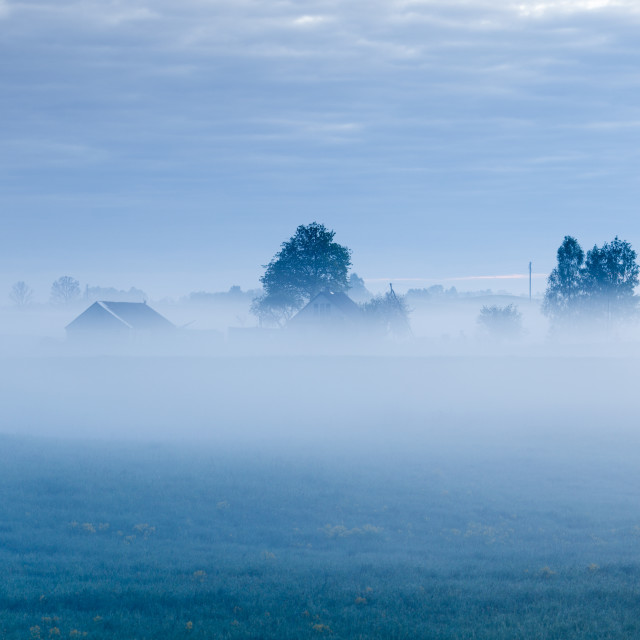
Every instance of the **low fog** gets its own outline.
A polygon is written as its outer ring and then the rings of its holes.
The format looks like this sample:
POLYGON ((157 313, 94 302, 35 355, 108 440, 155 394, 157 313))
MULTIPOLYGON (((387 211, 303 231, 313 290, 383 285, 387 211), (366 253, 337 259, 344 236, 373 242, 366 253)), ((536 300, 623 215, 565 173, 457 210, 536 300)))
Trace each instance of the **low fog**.
MULTIPOLYGON (((636 322, 624 322, 593 328, 575 324, 571 331, 557 332, 541 310, 542 299, 487 292, 466 293, 440 287, 397 293, 406 311, 400 329, 393 321, 323 324, 292 319, 280 326, 261 326, 250 305, 259 293, 235 288, 219 294, 197 293, 179 300, 146 301, 142 291, 120 292, 144 300, 131 305, 167 326, 120 330, 79 322, 98 312, 111 319, 118 304, 83 299, 67 305, 35 304, 3 307, 0 340, 0 398, 3 408, 2 433, 90 439, 205 442, 277 448, 298 445, 336 451, 347 444, 360 451, 401 446, 412 452, 442 442, 459 445, 501 446, 521 440, 540 445, 552 441, 580 442, 589 437, 606 439, 616 433, 633 435, 635 370, 640 353, 636 322), (513 310, 517 321, 516 332, 483 321, 493 311, 513 310)), ((373 297, 363 288, 365 295, 357 313, 373 297)))
POLYGON ((58 355, 2 358, 0 389, 4 433, 85 438, 221 442, 286 448, 295 444, 336 450, 348 444, 362 450, 387 446, 430 447, 443 440, 466 445, 502 446, 523 439, 540 444, 566 438, 571 456, 576 440, 583 444, 588 437, 606 438, 635 432, 637 359, 632 356, 554 353, 419 355, 408 355, 408 344, 401 344, 397 353, 347 354, 248 354, 208 356, 172 355, 58 355))
MULTIPOLYGON (((523 637, 612 638, 637 628, 635 589, 639 538, 637 393, 638 344, 628 336, 608 332, 554 336, 537 300, 519 299, 522 329, 518 334, 485 333, 480 310, 509 307, 514 297, 488 295, 413 304, 408 332, 383 331, 377 323, 346 332, 307 326, 266 328, 239 322, 241 308, 217 313, 211 305, 140 303, 137 313, 160 313, 173 326, 170 332, 77 334, 66 329, 86 308, 5 309, 0 364, 0 510, 0 570, 9 578, 0 589, 0 636, 11 638, 88 634, 97 637, 215 637, 244 638, 388 637, 499 638, 523 637)), ((116 303, 102 303, 94 312, 120 315, 134 322, 116 303)))

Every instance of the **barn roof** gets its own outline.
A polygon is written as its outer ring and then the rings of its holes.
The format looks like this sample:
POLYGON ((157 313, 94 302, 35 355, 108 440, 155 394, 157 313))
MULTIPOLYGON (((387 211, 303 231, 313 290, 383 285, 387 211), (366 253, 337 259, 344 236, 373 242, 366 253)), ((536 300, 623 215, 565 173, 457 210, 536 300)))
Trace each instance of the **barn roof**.
POLYGON ((145 303, 98 301, 93 304, 69 324, 65 329, 78 330, 86 330, 118 328, 136 330, 165 330, 175 328, 173 324, 145 303))
POLYGON ((333 292, 328 290, 324 290, 312 298, 289 322, 294 324, 312 322, 334 322, 340 317, 356 320, 360 318, 361 314, 361 309, 345 292, 333 292), (320 300, 325 300, 339 311, 338 317, 332 315, 330 321, 328 316, 317 316, 317 307, 320 300))
POLYGON ((323 296, 331 301, 330 302, 346 314, 360 314, 360 307, 344 292, 333 292, 325 290, 313 298, 309 303, 310 306, 318 297, 323 296))

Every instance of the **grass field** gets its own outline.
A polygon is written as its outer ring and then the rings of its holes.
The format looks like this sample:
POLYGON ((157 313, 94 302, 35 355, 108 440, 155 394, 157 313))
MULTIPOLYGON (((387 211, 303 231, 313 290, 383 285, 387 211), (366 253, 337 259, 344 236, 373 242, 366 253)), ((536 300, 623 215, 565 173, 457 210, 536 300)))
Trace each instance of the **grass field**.
POLYGON ((105 442, 0 436, 0 639, 17 638, 291 638, 555 638, 640 638, 640 471, 634 449, 613 444, 606 450, 589 448, 571 457, 548 446, 428 448, 416 450, 319 452, 310 446, 290 449, 105 442))

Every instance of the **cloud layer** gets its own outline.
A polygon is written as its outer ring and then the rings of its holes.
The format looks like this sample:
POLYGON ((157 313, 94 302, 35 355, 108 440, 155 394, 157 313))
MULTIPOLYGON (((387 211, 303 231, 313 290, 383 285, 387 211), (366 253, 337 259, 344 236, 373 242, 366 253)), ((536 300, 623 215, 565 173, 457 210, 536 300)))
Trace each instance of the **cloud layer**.
MULTIPOLYGON (((294 225, 317 217, 342 230, 356 247, 366 224, 369 244, 358 247, 368 276, 375 277, 377 246, 392 244, 384 271, 411 273, 410 262, 433 255, 418 271, 427 272, 448 259, 443 240, 455 234, 462 253, 478 273, 519 272, 538 245, 548 247, 547 262, 565 233, 582 233, 598 242, 618 233, 634 241, 638 177, 638 88, 637 3, 626 0, 581 0, 493 2, 478 0, 312 0, 308 2, 239 0, 1 2, 3 122, 0 129, 3 207, 15 212, 3 251, 13 261, 21 233, 31 231, 34 253, 58 262, 61 255, 83 258, 98 226, 105 242, 116 242, 125 256, 138 251, 153 224, 164 262, 173 250, 204 262, 219 236, 243 237, 248 223, 255 232, 239 262, 254 256, 254 272, 244 272, 247 284, 294 225), (617 223, 606 227, 600 212, 606 209, 617 223)), ((459 272, 451 263, 442 272, 459 272)))

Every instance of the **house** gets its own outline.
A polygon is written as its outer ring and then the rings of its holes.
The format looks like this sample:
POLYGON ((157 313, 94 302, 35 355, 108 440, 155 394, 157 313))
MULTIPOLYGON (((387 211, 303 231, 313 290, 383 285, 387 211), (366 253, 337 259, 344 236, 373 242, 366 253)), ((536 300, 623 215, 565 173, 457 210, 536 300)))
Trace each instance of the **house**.
POLYGON ((69 338, 90 338, 124 336, 134 337, 139 334, 149 335, 173 331, 177 328, 160 314, 151 308, 146 303, 99 301, 89 306, 86 310, 65 327, 69 338))
POLYGON ((289 320, 288 326, 295 328, 307 327, 312 328, 342 328, 355 327, 362 319, 362 310, 346 293, 324 290, 311 299, 308 304, 289 320))

